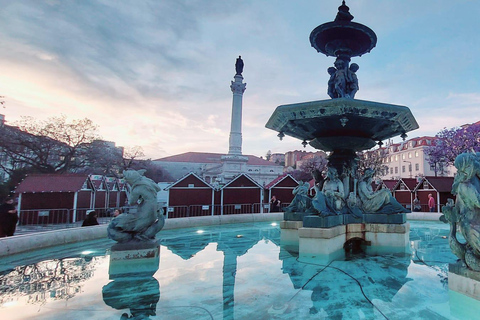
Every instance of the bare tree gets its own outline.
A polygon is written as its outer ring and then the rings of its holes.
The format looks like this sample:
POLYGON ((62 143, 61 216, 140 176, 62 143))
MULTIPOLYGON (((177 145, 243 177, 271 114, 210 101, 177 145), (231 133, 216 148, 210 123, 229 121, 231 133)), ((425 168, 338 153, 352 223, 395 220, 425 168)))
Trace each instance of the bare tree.
POLYGON ((79 171, 87 173, 114 176, 118 176, 123 167, 123 153, 124 149, 120 147, 116 147, 114 142, 105 141, 103 140, 95 140, 87 146, 88 150, 87 157, 87 163, 85 167, 79 171))
POLYGON ((301 162, 298 169, 293 171, 291 174, 296 180, 300 181, 308 181, 312 179, 312 174, 317 171, 321 172, 324 171, 327 165, 328 160, 324 157, 316 155, 306 159, 301 162))
POLYGON ((137 162, 141 160, 141 158, 145 157, 145 155, 142 147, 140 146, 133 146, 135 147, 130 147, 125 149, 124 153, 123 162, 123 169, 126 170, 133 167, 136 163, 137 162))
POLYGON ((97 126, 93 124, 88 118, 67 122, 65 115, 59 117, 52 117, 44 121, 38 120, 31 117, 24 117, 13 126, 3 125, 0 129, 0 147, 4 155, 4 161, 0 161, 0 164, 5 171, 10 173, 19 168, 30 168, 33 172, 48 173, 57 173, 74 172, 85 165, 89 149, 89 145, 94 139, 98 138, 97 131, 97 126))
POLYGON ((387 154, 385 148, 378 148, 378 149, 362 152, 357 152, 358 162, 358 171, 361 173, 365 171, 365 169, 370 168, 374 170, 376 177, 380 177, 385 176, 388 172, 388 167, 384 164, 387 154))

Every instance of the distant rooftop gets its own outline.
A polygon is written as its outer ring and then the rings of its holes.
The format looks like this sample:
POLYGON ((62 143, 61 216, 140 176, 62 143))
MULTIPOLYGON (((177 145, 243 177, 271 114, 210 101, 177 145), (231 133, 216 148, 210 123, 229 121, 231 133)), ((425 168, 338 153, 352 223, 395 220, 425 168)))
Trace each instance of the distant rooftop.
MULTIPOLYGON (((221 163, 221 157, 226 154, 215 153, 193 152, 188 152, 184 153, 157 159, 153 161, 168 162, 177 162, 200 163, 221 163)), ((249 158, 248 159, 247 165, 262 165, 273 166, 278 165, 273 162, 251 155, 242 155, 249 158)))
POLYGON ((75 192, 81 190, 84 185, 89 179, 87 174, 30 174, 17 186, 16 193, 35 192, 75 192))

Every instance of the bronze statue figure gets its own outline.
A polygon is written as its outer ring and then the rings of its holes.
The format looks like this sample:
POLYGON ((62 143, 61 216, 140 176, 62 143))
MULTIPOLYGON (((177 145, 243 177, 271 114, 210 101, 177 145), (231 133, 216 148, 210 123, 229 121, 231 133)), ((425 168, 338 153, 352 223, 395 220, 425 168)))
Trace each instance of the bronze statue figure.
POLYGON ((241 56, 239 56, 236 60, 235 68, 236 70, 236 75, 242 75, 243 70, 244 66, 244 63, 242 59, 241 60, 241 56))

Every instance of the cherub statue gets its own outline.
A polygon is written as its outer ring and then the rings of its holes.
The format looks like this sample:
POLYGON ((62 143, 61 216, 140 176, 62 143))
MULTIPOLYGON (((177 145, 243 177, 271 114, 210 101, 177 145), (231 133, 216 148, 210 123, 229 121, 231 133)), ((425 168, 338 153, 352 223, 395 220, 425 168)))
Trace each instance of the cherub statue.
POLYGON ((328 89, 327 93, 332 99, 337 98, 338 98, 338 96, 335 90, 335 74, 337 70, 337 69, 333 67, 329 67, 327 70, 330 76, 328 83, 328 89))
POLYGON ((358 64, 354 63, 352 63, 349 68, 348 87, 348 97, 353 99, 354 98, 356 93, 359 89, 358 80, 356 73, 357 72, 359 68, 358 64))
POLYGON ((359 68, 358 64, 352 63, 348 68, 348 62, 338 58, 334 63, 335 67, 329 67, 327 70, 330 76, 328 83, 328 88, 327 92, 329 96, 333 99, 338 98, 349 98, 353 99, 356 93, 359 89, 358 80, 356 73, 359 68))
POLYGON ((334 80, 333 85, 334 83, 334 90, 336 97, 340 98, 346 96, 347 85, 348 79, 348 69, 347 69, 345 61, 341 60, 342 59, 337 59, 334 64, 336 69, 337 69, 335 73, 334 80))
POLYGON ((126 213, 122 213, 112 220, 107 229, 109 238, 122 243, 134 240, 146 241, 155 239, 155 235, 163 228, 165 222, 162 209, 158 207, 157 200, 157 194, 160 189, 158 185, 152 180, 143 176, 145 170, 128 170, 123 172, 126 181, 131 187, 131 191, 128 197, 128 204, 131 206, 136 206, 136 211, 126 213))

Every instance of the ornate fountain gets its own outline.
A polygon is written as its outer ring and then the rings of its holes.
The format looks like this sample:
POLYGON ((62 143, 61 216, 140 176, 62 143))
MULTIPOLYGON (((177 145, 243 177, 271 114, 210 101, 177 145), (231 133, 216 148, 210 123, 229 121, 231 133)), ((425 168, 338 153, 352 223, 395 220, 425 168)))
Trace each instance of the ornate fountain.
MULTIPOLYGON (((327 70, 330 75, 327 92, 331 99, 298 103, 278 106, 266 124, 267 128, 277 131, 280 139, 287 135, 301 140, 303 145, 309 144, 313 147, 330 153, 327 178, 316 172, 316 196, 312 199, 303 199, 307 196, 300 192, 296 196, 295 206, 286 209, 282 230, 294 230, 294 234, 284 236, 290 241, 294 241, 298 237, 309 238, 304 243, 314 239, 323 239, 327 231, 322 229, 341 228, 333 233, 332 238, 340 237, 337 241, 343 247, 352 239, 361 239, 366 245, 384 247, 386 243, 371 244, 368 233, 379 231, 388 235, 388 246, 404 248, 408 240, 408 224, 405 217, 406 210, 385 190, 374 192, 371 186, 373 172, 368 170, 362 175, 358 174, 356 152, 367 150, 377 145, 381 146, 383 141, 400 135, 405 140, 407 132, 417 129, 418 125, 409 108, 402 106, 354 99, 359 87, 356 73, 360 67, 355 63, 351 63, 351 58, 360 56, 371 51, 375 47, 377 40, 375 33, 366 26, 352 21, 353 18, 343 0, 334 21, 317 26, 310 34, 310 44, 319 52, 336 58, 334 65, 327 70), (391 231, 396 228, 397 232, 392 233, 402 236, 393 236, 391 231), (313 227, 320 230, 305 230, 313 227)), ((314 241, 313 246, 318 246, 318 241, 314 241)), ((315 250, 311 254, 323 253, 315 250)), ((302 251, 302 241, 300 241, 300 251, 302 251)))

